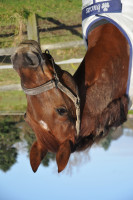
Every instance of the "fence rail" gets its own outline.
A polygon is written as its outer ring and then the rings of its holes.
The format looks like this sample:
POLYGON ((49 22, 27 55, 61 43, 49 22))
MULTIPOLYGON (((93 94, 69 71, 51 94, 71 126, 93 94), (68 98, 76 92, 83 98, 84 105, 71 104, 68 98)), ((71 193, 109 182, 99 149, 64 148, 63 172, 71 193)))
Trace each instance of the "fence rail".
POLYGON ((12 112, 6 111, 0 111, 0 116, 17 116, 18 115, 22 116, 26 113, 25 112, 21 112, 17 111, 19 112, 13 111, 12 112))
MULTIPOLYGON (((42 52, 43 51, 47 49, 51 50, 53 49, 57 49, 68 48, 82 46, 84 45, 84 41, 82 40, 78 40, 76 41, 64 42, 52 44, 41 45, 42 52)), ((10 47, 12 48, 8 48, 0 49, 0 56, 9 56, 11 55, 15 52, 16 48, 14 47, 10 47)))
MULTIPOLYGON (((56 62, 56 64, 60 65, 63 64, 61 65, 65 64, 69 64, 74 63, 72 64, 77 63, 81 63, 83 59, 84 58, 74 58, 70 59, 62 61, 56 62)), ((14 67, 11 65, 2 65, 1 64, 0 69, 11 69, 14 67)))
MULTIPOLYGON (((21 112, 17 111, 19 112, 13 111, 12 112, 6 111, 0 111, 0 116, 22 116, 26 113, 25 112, 21 112)), ((129 119, 133 119, 133 114, 128 114, 127 118, 129 119)))

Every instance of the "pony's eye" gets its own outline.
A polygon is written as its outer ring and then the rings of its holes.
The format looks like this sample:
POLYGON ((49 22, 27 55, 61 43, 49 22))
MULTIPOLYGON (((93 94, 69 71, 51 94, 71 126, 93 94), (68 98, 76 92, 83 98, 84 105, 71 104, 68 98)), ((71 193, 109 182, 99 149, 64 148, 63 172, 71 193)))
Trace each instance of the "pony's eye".
POLYGON ((57 108, 56 110, 58 114, 62 116, 67 114, 67 112, 68 112, 66 108, 60 107, 62 108, 57 108))

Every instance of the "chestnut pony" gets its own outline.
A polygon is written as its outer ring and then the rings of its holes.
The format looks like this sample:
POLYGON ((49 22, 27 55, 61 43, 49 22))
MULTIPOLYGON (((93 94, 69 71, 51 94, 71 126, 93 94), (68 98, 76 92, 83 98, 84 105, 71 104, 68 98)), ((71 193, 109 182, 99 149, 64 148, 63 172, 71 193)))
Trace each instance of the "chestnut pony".
POLYGON ((58 172, 60 172, 64 169, 68 162, 70 154, 75 151, 83 150, 90 146, 100 138, 107 134, 111 127, 116 127, 122 124, 126 119, 128 111, 128 98, 126 95, 127 82, 128 78, 129 54, 129 46, 127 41, 121 32, 112 24, 110 23, 98 26, 88 34, 88 48, 85 57, 73 77, 68 72, 64 71, 54 63, 54 61, 48 51, 43 54, 37 42, 31 40, 22 42, 18 47, 12 58, 13 66, 20 76, 22 87, 26 93, 27 103, 27 109, 25 119, 36 134, 36 140, 31 147, 30 156, 30 161, 33 171, 35 172, 48 151, 56 153, 56 160, 58 167, 58 172), (80 97, 80 114, 78 111, 76 101, 80 97), (66 87, 66 93, 61 89, 66 87), (58 80, 62 87, 58 87, 58 80), (78 119, 78 127, 76 125, 78 119), (70 97, 73 96, 76 100, 70 97), (43 88, 45 84, 45 89, 43 88))

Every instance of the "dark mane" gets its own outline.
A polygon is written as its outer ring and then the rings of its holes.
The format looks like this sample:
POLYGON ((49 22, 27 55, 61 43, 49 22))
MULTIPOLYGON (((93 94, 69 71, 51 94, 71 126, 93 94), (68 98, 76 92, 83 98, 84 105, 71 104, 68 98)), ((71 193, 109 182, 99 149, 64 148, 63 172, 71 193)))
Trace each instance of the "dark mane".
MULTIPOLYGON (((107 108, 105 108, 103 112, 99 115, 101 116, 97 116, 97 120, 95 117, 95 121, 97 122, 95 128, 90 135, 84 137, 82 136, 79 137, 73 149, 73 153, 75 151, 82 151, 89 147, 90 147, 95 143, 100 142, 98 141, 107 135, 109 135, 108 134, 112 127, 117 127, 124 123, 127 119, 128 109, 128 104, 129 100, 127 96, 126 95, 119 99, 115 100, 109 104, 107 108), (101 129, 101 131, 98 136, 97 134, 96 136, 97 129, 101 129), (100 124, 100 128, 99 126, 100 124)), ((87 130, 88 132, 88 129, 87 130)))

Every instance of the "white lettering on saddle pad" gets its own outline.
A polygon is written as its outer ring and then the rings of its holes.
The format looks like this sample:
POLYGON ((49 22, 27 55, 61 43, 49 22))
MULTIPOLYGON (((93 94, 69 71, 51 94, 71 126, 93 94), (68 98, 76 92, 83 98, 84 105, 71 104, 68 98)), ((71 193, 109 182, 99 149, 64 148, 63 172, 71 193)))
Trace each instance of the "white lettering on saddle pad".
POLYGON ((122 11, 122 7, 121 0, 94 0, 83 0, 82 18, 82 20, 83 20, 90 16, 99 14, 104 13, 118 13, 122 11))

